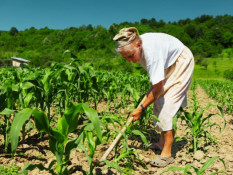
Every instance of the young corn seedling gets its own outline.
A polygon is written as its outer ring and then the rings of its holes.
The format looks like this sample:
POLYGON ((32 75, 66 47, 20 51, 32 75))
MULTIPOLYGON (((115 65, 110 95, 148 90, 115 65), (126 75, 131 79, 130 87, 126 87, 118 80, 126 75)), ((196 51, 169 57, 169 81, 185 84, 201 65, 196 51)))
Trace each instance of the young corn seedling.
POLYGON ((222 114, 210 114, 206 116, 204 115, 204 111, 208 109, 209 107, 214 105, 209 105, 205 108, 201 108, 196 98, 196 94, 197 93, 193 92, 193 99, 192 97, 193 103, 193 107, 192 112, 188 112, 182 108, 180 109, 183 114, 184 115, 177 115, 177 117, 181 119, 181 123, 182 122, 184 121, 187 125, 186 130, 188 130, 187 135, 191 138, 186 140, 191 143, 194 153, 200 148, 203 141, 204 139, 205 144, 208 144, 208 142, 212 143, 216 140, 214 136, 211 135, 209 131, 213 126, 217 126, 219 128, 219 132, 221 132, 221 126, 215 122, 211 122, 209 119, 215 115, 218 115, 222 117, 224 121, 224 125, 223 129, 225 129, 226 122, 224 116, 222 108, 219 106, 217 106, 221 113, 222 114))
MULTIPOLYGON (((98 116, 96 111, 90 108, 89 108, 87 104, 72 104, 65 112, 63 116, 58 118, 57 127, 50 126, 48 116, 43 112, 36 109, 32 110, 32 109, 27 108, 16 114, 16 115, 12 124, 11 132, 12 148, 12 153, 15 154, 18 143, 19 132, 25 121, 29 119, 33 114, 36 128, 41 132, 48 134, 49 138, 49 148, 51 152, 55 155, 57 161, 52 161, 48 168, 44 167, 44 165, 40 164, 31 165, 27 164, 23 170, 24 174, 27 174, 27 171, 35 168, 39 168, 41 170, 48 170, 51 174, 66 175, 75 170, 78 169, 84 173, 81 166, 71 167, 73 168, 68 169, 68 165, 70 154, 72 150, 78 147, 82 148, 84 141, 87 140, 87 143, 93 145, 93 143, 98 144, 102 142, 102 137, 101 124, 98 116), (80 130, 76 139, 70 140, 69 134, 75 130, 76 130, 79 124, 79 118, 84 112, 88 121, 80 130), (51 167, 56 163, 56 173, 51 167)), ((94 148, 88 156, 89 158, 88 161, 90 165, 92 162, 92 154, 94 148)), ((93 167, 91 167, 89 172, 86 173, 92 174, 93 167)))
MULTIPOLYGON (((134 168, 134 163, 136 162, 142 165, 145 170, 146 168, 146 167, 143 162, 139 159, 139 155, 138 155, 137 151, 132 148, 130 148, 127 142, 127 141, 129 137, 128 135, 129 135, 127 131, 125 133, 120 131, 117 132, 121 132, 123 136, 123 141, 120 143, 119 141, 118 143, 115 147, 114 159, 111 162, 107 160, 103 161, 106 163, 106 167, 104 168, 109 168, 109 167, 117 169, 120 174, 131 174, 134 172, 135 166, 134 168)), ((139 136, 144 135, 139 131, 138 131, 134 130, 134 134, 141 135, 139 136)))
POLYGON ((189 174, 190 175, 194 174, 191 172, 193 172, 197 175, 204 175, 208 172, 206 172, 209 167, 215 162, 213 161, 219 160, 223 163, 225 170, 222 170, 210 173, 210 175, 221 174, 229 174, 226 172, 226 168, 225 163, 223 159, 216 157, 214 157, 210 159, 205 162, 203 166, 199 169, 191 164, 188 163, 185 167, 170 167, 162 172, 161 174, 163 174, 170 171, 183 171, 183 175, 189 174), (194 171, 190 171, 190 168, 194 169, 192 170, 194 171))
MULTIPOLYGON (((146 170, 146 167, 143 162, 139 159, 139 155, 138 155, 137 151, 136 151, 127 144, 129 143, 127 143, 130 136, 131 135, 135 135, 140 136, 141 139, 144 143, 146 147, 146 149, 149 145, 149 144, 146 137, 143 132, 144 131, 141 132, 138 128, 133 126, 134 125, 130 125, 126 130, 126 132, 125 133, 118 130, 117 130, 119 133, 120 131, 123 136, 123 144, 122 146, 118 146, 120 145, 118 141, 118 143, 115 147, 115 156, 114 161, 110 162, 106 160, 105 163, 107 164, 107 168, 108 167, 116 168, 119 172, 124 174, 125 173, 127 172, 129 174, 133 172, 134 172, 134 163, 136 162, 140 163, 146 170), (122 169, 119 170, 120 165, 126 168, 122 169)), ((135 106, 138 106, 139 102, 140 103, 143 96, 141 98, 137 95, 138 96, 135 95, 137 91, 134 91, 136 92, 131 94, 133 95, 135 102, 135 106)), ((143 120, 143 117, 141 117, 141 120, 143 120)))
MULTIPOLYGON (((131 136, 135 135, 140 136, 141 139, 143 143, 146 150, 147 150, 150 144, 147 139, 149 136, 149 140, 151 140, 150 135, 148 132, 148 129, 151 125, 153 120, 158 121, 160 120, 156 117, 158 116, 153 115, 153 107, 151 106, 149 106, 146 111, 142 113, 142 115, 139 120, 134 123, 134 125, 132 125, 128 128, 127 133, 131 134, 129 135, 131 136)), ((140 97, 134 98, 134 107, 137 107, 140 103, 144 95, 143 95, 140 97)))

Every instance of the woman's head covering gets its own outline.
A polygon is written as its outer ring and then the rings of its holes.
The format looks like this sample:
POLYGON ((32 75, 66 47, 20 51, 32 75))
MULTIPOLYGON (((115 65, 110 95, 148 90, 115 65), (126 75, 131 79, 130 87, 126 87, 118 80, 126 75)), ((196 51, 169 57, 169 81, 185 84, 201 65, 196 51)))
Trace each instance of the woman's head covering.
POLYGON ((140 37, 137 28, 133 27, 128 27, 130 28, 125 28, 121 29, 117 35, 114 35, 116 36, 112 39, 116 42, 117 48, 120 48, 125 46, 133 42, 136 37, 140 37))

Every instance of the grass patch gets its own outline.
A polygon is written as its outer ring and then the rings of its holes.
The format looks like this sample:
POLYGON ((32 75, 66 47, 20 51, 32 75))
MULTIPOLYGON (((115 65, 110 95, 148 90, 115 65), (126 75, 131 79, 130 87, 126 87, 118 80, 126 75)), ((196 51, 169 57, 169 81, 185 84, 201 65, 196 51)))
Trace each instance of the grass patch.
POLYGON ((207 63, 208 65, 206 70, 203 66, 195 64, 194 72, 193 77, 196 79, 211 79, 224 80, 224 71, 231 69, 233 69, 233 63, 232 65, 233 59, 233 49, 225 49, 218 57, 208 58, 204 58, 207 59, 207 63))

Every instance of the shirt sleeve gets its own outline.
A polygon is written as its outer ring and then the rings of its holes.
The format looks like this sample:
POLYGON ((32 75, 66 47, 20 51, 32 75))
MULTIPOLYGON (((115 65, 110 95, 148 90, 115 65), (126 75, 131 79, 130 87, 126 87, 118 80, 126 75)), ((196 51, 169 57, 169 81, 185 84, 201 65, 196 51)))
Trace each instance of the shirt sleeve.
POLYGON ((150 78, 150 83, 151 81, 152 85, 154 85, 165 79, 164 68, 163 60, 162 59, 159 59, 155 60, 150 64, 147 66, 147 70, 150 78))

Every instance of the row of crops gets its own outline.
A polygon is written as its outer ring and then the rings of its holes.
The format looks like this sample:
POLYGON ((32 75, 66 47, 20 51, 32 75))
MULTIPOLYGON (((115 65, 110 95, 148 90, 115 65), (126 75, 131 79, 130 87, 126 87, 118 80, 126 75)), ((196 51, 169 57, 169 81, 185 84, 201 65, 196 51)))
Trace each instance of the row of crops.
MULTIPOLYGON (((30 132, 36 129, 39 133, 41 138, 46 137, 49 143, 49 150, 54 154, 54 159, 47 167, 43 164, 26 164, 22 170, 26 175, 28 171, 37 168, 44 170, 52 174, 66 175, 79 171, 85 174, 94 174, 94 168, 100 164, 94 162, 95 156, 98 147, 111 142, 120 131, 119 130, 125 123, 126 119, 110 111, 114 109, 126 108, 129 104, 133 104, 135 108, 140 101, 143 94, 148 90, 150 85, 147 77, 142 75, 133 75, 128 73, 112 72, 98 72, 89 64, 80 65, 78 61, 74 61, 68 65, 55 64, 48 68, 43 69, 37 68, 6 68, 0 69, 0 134, 4 136, 2 142, 1 147, 5 153, 11 153, 12 157, 19 153, 17 150, 19 144, 27 140, 30 132), (76 149, 81 149, 84 153, 90 168, 86 169, 81 165, 69 166, 71 152, 76 149), (97 107, 102 102, 106 102, 107 110, 101 113, 97 111, 97 107)), ((146 169, 145 164, 140 160, 133 148, 129 146, 127 140, 131 137, 138 137, 143 143, 145 149, 148 148, 151 137, 147 132, 148 126, 151 126, 152 118, 157 119, 152 113, 152 107, 150 107, 137 122, 129 127, 123 135, 123 141, 121 145, 116 145, 112 161, 105 161, 105 168, 113 168, 122 174, 129 174, 134 172, 134 162, 146 169)), ((209 129, 216 124, 209 120, 213 115, 204 116, 203 113, 208 108, 202 108, 198 103, 195 92, 196 82, 192 85, 193 95, 192 111, 181 110, 182 115, 178 115, 178 119, 187 124, 186 132, 188 137, 186 139, 191 151, 195 152, 200 149, 203 149, 203 145, 215 143, 216 139, 209 133, 209 129)), ((203 172, 208 168, 210 163, 219 158, 215 157, 206 162, 208 166, 203 166, 203 172)), ((222 107, 218 106, 218 107, 222 113, 222 107)), ((220 116, 224 119, 223 112, 220 116)))
POLYGON ((231 81, 227 81, 209 80, 198 80, 198 82, 205 91, 211 98, 215 99, 224 110, 226 112, 230 114, 232 114, 233 112, 233 82, 231 81))
POLYGON ((28 107, 34 107, 41 108, 41 110, 49 112, 52 104, 59 108, 61 112, 70 102, 100 102, 104 100, 113 101, 119 93, 122 100, 125 98, 135 94, 134 89, 137 89, 137 93, 145 92, 149 85, 146 77, 120 73, 96 72, 90 64, 86 64, 81 66, 75 61, 68 65, 54 64, 52 67, 43 69, 29 68, 25 69, 17 68, 0 69, 1 99, 8 99, 6 100, 1 100, 0 106, 0 110, 5 108, 16 109, 16 104, 18 110, 28 107))
MULTIPOLYGON (((117 134, 117 130, 116 126, 123 125, 125 119, 109 114, 98 114, 96 110, 98 103, 107 102, 108 109, 115 108, 124 108, 132 101, 136 104, 140 99, 140 94, 145 93, 149 87, 148 78, 140 75, 137 76, 124 73, 117 73, 101 72, 95 71, 90 64, 80 65, 78 61, 73 61, 70 65, 55 64, 48 68, 43 69, 35 68, 6 68, 0 69, 0 109, 1 125, 0 134, 4 135, 3 143, 5 152, 11 152, 12 156, 16 155, 19 142, 23 142, 27 137, 28 133, 32 130, 33 126, 41 133, 41 137, 48 136, 49 140, 49 148, 56 158, 56 161, 52 161, 48 168, 41 164, 35 165, 26 165, 24 169, 29 170, 36 168, 49 171, 52 174, 69 174, 77 168, 85 174, 92 174, 95 166, 93 163, 94 156, 97 146, 106 142, 117 134), (76 148, 84 150, 90 169, 85 171, 81 168, 73 167, 68 169, 68 165, 71 151, 76 148), (76 138, 70 138, 70 133, 76 133, 76 138), (109 127, 110 122, 114 128, 113 133, 109 127), (56 170, 50 168, 55 166, 56 170), (22 133, 22 136, 18 136, 22 133)), ((130 155, 134 155, 133 151, 126 145, 123 151, 119 151, 119 155, 115 155, 118 161, 130 155)), ((134 129, 130 131, 137 135, 144 135, 138 130, 134 129)), ((121 172, 122 170, 113 163, 106 166, 112 166, 116 168, 121 172)), ((133 161, 134 157, 128 161, 133 161)))

